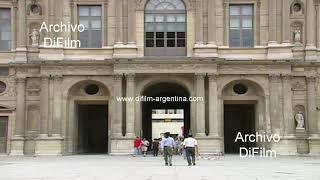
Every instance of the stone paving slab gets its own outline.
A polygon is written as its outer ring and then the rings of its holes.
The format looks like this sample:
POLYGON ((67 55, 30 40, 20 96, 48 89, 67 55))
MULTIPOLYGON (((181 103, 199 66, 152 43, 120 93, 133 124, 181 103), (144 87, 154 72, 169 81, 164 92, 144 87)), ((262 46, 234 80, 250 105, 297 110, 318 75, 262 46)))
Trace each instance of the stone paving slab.
POLYGON ((275 159, 251 158, 247 159, 231 155, 219 158, 205 159, 200 159, 195 166, 188 166, 185 160, 178 156, 174 156, 174 163, 172 167, 164 166, 163 157, 153 157, 149 156, 145 157, 117 156, 97 155, 78 155, 74 156, 69 156, 27 157, 18 157, 4 156, 0 157, 0 180, 273 180, 277 179, 282 180, 320 180, 320 157, 278 157, 275 159))

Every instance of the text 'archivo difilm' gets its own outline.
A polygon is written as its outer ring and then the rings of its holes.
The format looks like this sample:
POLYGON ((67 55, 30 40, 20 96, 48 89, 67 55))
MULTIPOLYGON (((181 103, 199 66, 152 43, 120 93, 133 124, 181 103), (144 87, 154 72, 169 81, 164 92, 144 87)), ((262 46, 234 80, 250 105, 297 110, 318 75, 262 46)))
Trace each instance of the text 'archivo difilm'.
MULTIPOLYGON (((273 142, 278 143, 281 139, 279 135, 278 134, 274 134, 260 133, 256 132, 255 134, 243 134, 240 132, 238 132, 236 137, 234 141, 235 143, 239 142, 244 143, 256 143, 261 145, 265 144, 269 144, 273 142)), ((241 147, 240 145, 239 152, 239 156, 243 158, 248 157, 257 157, 255 156, 262 157, 272 157, 276 158, 277 154, 276 150, 267 149, 267 148, 259 146, 260 147, 241 147)))
MULTIPOLYGON (((43 22, 38 32, 47 34, 51 33, 51 35, 55 33, 81 33, 85 31, 85 26, 82 24, 71 24, 69 23, 65 24, 61 22, 57 24, 50 24, 48 25, 44 22, 43 22)), ((63 48, 77 48, 81 47, 81 42, 80 40, 72 39, 68 37, 58 36, 53 36, 55 35, 51 36, 45 36, 44 38, 44 42, 43 46, 47 48, 54 48, 58 47, 63 48)))

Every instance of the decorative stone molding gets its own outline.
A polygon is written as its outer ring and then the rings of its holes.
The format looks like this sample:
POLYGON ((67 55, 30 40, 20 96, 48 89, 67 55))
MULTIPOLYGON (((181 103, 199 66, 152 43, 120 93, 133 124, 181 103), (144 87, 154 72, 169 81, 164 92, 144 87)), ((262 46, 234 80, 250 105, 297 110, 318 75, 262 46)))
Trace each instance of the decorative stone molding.
POLYGON ((123 75, 121 74, 114 74, 113 77, 114 81, 121 81, 123 77, 123 75))
POLYGON ((217 81, 218 79, 218 74, 215 74, 209 73, 208 76, 209 81, 217 81))
POLYGON ((269 78, 271 82, 272 80, 274 82, 275 81, 279 81, 280 75, 281 74, 269 74, 269 78))
POLYGON ((127 81, 128 81, 132 82, 136 80, 135 79, 136 75, 133 73, 127 73, 129 74, 125 74, 127 81))
POLYGON ((292 75, 290 74, 285 74, 283 75, 282 76, 284 81, 288 82, 289 80, 289 83, 292 79, 292 75))
POLYGON ((307 76, 306 79, 308 83, 315 83, 316 82, 316 78, 318 77, 314 76, 307 76))
MULTIPOLYGON (((144 11, 146 5, 149 0, 135 0, 136 2, 136 10, 139 11, 144 11)), ((195 0, 180 0, 183 1, 185 5, 187 10, 194 10, 195 8, 195 0)))

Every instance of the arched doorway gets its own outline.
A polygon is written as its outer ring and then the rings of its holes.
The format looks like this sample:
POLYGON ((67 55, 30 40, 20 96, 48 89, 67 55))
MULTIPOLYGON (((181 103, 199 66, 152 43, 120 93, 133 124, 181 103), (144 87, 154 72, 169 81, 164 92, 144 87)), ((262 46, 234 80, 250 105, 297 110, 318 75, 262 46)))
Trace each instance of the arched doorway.
POLYGON ((145 56, 185 56, 187 52, 186 51, 186 8, 184 2, 181 0, 149 0, 145 7, 145 56))
POLYGON ((224 153, 239 153, 240 147, 248 149, 258 146, 262 146, 263 145, 258 143, 252 142, 243 142, 236 137, 245 137, 246 134, 255 134, 257 132, 265 130, 265 121, 264 117, 265 111, 265 100, 263 90, 258 84, 252 81, 248 80, 234 80, 225 86, 222 91, 223 106, 224 132, 224 153), (241 136, 238 136, 240 132, 241 136))
POLYGON ((104 84, 98 81, 90 80, 79 82, 71 87, 69 91, 68 102, 68 134, 68 138, 67 139, 71 141, 68 147, 67 146, 69 152, 73 154, 102 154, 108 153, 109 147, 109 140, 108 133, 110 125, 109 120, 109 99, 110 95, 109 91, 104 84))
POLYGON ((176 83, 162 82, 150 86, 144 90, 142 95, 147 98, 151 98, 152 97, 154 101, 146 101, 142 102, 142 129, 141 136, 145 138, 150 141, 155 138, 161 137, 164 132, 169 132, 175 136, 183 136, 190 132, 190 105, 189 98, 190 94, 186 88, 176 83))

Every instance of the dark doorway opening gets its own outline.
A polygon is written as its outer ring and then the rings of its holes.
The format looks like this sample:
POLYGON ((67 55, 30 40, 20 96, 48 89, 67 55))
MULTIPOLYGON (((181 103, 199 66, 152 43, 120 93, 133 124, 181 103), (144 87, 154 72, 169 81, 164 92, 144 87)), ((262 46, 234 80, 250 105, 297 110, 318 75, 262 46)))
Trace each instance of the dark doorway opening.
POLYGON ((6 116, 1 116, 0 119, 0 153, 6 153, 7 146, 8 130, 8 117, 6 116))
POLYGON ((189 92, 183 87, 177 84, 171 83, 160 83, 150 87, 145 90, 143 95, 147 97, 159 98, 180 97, 184 97, 188 99, 188 101, 168 101, 165 103, 157 101, 149 102, 151 101, 142 102, 142 131, 141 136, 151 142, 152 140, 152 109, 183 109, 183 118, 184 116, 183 123, 183 134, 184 136, 190 132, 190 111, 189 92))
POLYGON ((78 105, 78 120, 79 118, 78 125, 78 153, 91 153, 93 154, 108 153, 108 105, 78 105))
POLYGON ((245 134, 255 134, 255 105, 253 104, 225 104, 224 107, 224 141, 225 153, 239 153, 240 146, 241 147, 246 147, 244 148, 254 147, 256 143, 244 142, 243 142, 239 140, 235 142, 238 132, 240 132, 243 138, 245 134))

